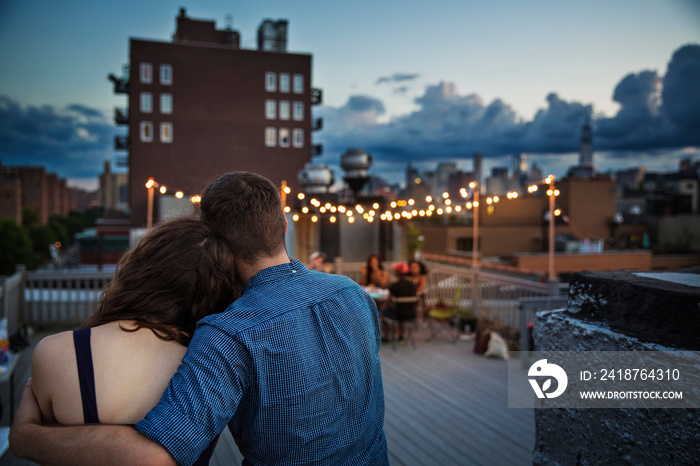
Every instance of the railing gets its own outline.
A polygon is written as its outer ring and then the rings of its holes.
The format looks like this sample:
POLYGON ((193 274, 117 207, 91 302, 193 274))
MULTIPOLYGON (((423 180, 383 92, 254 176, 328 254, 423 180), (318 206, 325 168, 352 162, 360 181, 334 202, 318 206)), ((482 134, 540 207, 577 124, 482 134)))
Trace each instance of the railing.
POLYGON ((520 300, 525 298, 546 297, 552 293, 550 284, 528 279, 482 271, 478 271, 476 277, 477 285, 476 290, 478 301, 474 302, 474 291, 472 270, 467 268, 436 263, 427 263, 428 273, 426 296, 426 304, 432 305, 442 301, 463 308, 471 309, 477 319, 484 319, 516 329, 520 327, 520 300))
POLYGON ((323 93, 322 89, 318 88, 312 88, 311 91, 311 104, 313 105, 317 105, 322 103, 323 99, 323 93))
POLYGON ((22 325, 24 318, 25 301, 23 297, 24 293, 25 276, 26 274, 24 265, 17 265, 15 274, 8 277, 0 277, 0 318, 7 319, 7 327, 8 335, 12 334, 18 327, 22 325))
MULTIPOLYGON (((94 311, 103 289, 113 276, 113 270, 91 271, 40 271, 28 273, 18 269, 18 273, 10 277, 0 280, 0 317, 8 317, 8 330, 25 323, 36 327, 57 326, 73 326, 83 321, 94 311)), ((477 287, 478 305, 474 307, 472 273, 469 268, 426 261, 428 272, 426 295, 426 304, 433 305, 442 301, 459 307, 472 309, 478 319, 486 319, 516 329, 522 328, 521 308, 525 322, 533 320, 536 306, 560 306, 562 299, 557 300, 558 292, 547 283, 520 277, 481 271, 477 275, 477 287), (534 297, 542 300, 528 304, 534 297)), ((347 276, 358 283, 361 279, 361 268, 364 262, 345 262, 337 259, 334 272, 347 276)), ((391 271, 392 262, 384 262, 384 268, 391 271)))
POLYGON ((128 150, 129 148, 129 137, 127 136, 121 135, 117 135, 115 136, 114 137, 114 149, 117 150, 128 150))
POLYGON ((116 108, 114 110, 114 120, 115 124, 120 125, 125 125, 129 123, 129 116, 128 109, 116 108))
POLYGON ((94 311, 103 288, 112 278, 114 270, 103 270, 101 271, 39 271, 26 274, 25 289, 26 310, 24 316, 25 323, 36 327, 55 326, 75 326, 87 318, 94 311))
MULTIPOLYGON (((473 299, 472 272, 469 268, 425 261, 428 272, 426 292, 426 304, 432 306, 439 302, 448 303, 463 308, 476 309, 476 319, 486 319, 519 330, 521 323, 521 300, 532 298, 550 300, 559 294, 549 283, 543 283, 538 280, 489 272, 479 271, 477 275, 478 295, 478 306, 474 306, 473 299)), ((349 277, 359 284, 361 279, 361 262, 336 262, 336 272, 349 277)), ((392 262, 383 262, 384 269, 391 270, 392 262)), ((530 321, 535 317, 531 314, 530 321)))

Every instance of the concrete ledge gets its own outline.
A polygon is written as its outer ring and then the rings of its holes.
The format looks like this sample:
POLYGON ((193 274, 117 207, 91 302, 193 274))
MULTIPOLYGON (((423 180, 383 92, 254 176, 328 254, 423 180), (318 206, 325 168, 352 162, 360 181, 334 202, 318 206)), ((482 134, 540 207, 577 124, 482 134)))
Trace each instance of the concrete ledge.
POLYGON ((574 315, 580 320, 603 323, 610 328, 642 341, 655 343, 672 348, 700 351, 700 287, 692 285, 698 280, 700 269, 690 269, 681 273, 644 273, 624 271, 598 272, 581 272, 573 274, 570 285, 568 312, 574 315), (686 280, 678 279, 685 274, 686 280), (669 279, 659 279, 667 275, 669 279))
MULTIPOLYGON (((683 273, 587 272, 576 273, 572 278, 567 309, 537 313, 534 330, 535 350, 542 351, 660 351, 700 350, 700 292, 698 268, 683 273)), ((536 438, 532 464, 700 464, 700 409, 641 409, 610 408, 606 409, 535 409, 536 438)))

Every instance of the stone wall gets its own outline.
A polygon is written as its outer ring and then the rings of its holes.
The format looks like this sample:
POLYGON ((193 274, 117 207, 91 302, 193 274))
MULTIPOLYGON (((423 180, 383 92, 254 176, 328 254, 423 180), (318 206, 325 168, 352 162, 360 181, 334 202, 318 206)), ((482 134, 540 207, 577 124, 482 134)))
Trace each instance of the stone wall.
MULTIPOLYGON (((568 309, 538 313, 534 328, 535 350, 540 351, 659 351, 700 350, 700 268, 679 273, 587 272, 574 274, 571 283, 568 309)), ((700 409, 616 409, 535 409, 536 435, 533 464, 700 464, 700 409)))

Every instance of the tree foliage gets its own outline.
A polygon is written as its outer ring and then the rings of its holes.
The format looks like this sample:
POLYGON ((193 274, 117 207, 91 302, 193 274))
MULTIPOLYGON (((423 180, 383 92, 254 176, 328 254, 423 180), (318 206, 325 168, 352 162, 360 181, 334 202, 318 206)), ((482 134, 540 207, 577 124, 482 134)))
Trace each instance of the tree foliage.
POLYGON ((14 220, 6 218, 0 218, 0 274, 5 275, 10 275, 14 273, 17 264, 25 264, 29 266, 34 265, 34 253, 31 241, 26 229, 16 223, 14 220))
POLYGON ((38 212, 34 208, 24 206, 22 209, 22 226, 27 227, 40 224, 40 217, 38 212))
POLYGON ((33 225, 27 228, 33 248, 35 254, 41 262, 47 261, 51 259, 50 248, 57 240, 56 236, 51 228, 46 225, 33 225))
POLYGON ((22 213, 22 225, 18 225, 13 219, 0 218, 0 274, 7 275, 14 273, 17 264, 24 264, 31 270, 51 259, 50 246, 59 240, 64 248, 74 241, 75 235, 88 228, 93 227, 104 211, 100 208, 92 208, 84 212, 72 211, 66 216, 53 215, 45 226, 41 224, 40 217, 35 209, 23 206, 22 213))

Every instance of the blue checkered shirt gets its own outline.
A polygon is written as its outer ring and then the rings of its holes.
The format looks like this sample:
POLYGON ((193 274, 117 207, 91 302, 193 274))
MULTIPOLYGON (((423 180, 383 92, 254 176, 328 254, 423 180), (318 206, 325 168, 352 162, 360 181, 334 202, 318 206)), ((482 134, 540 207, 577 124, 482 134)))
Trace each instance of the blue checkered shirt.
POLYGON ((380 333, 377 310, 373 299, 349 278, 307 270, 299 261, 263 269, 246 284, 242 296, 224 312, 201 320, 177 374, 173 377, 160 402, 136 427, 143 434, 163 445, 180 464, 191 464, 216 436, 228 426, 247 464, 386 465, 388 461, 385 435, 383 431, 384 401, 379 356, 380 333))

